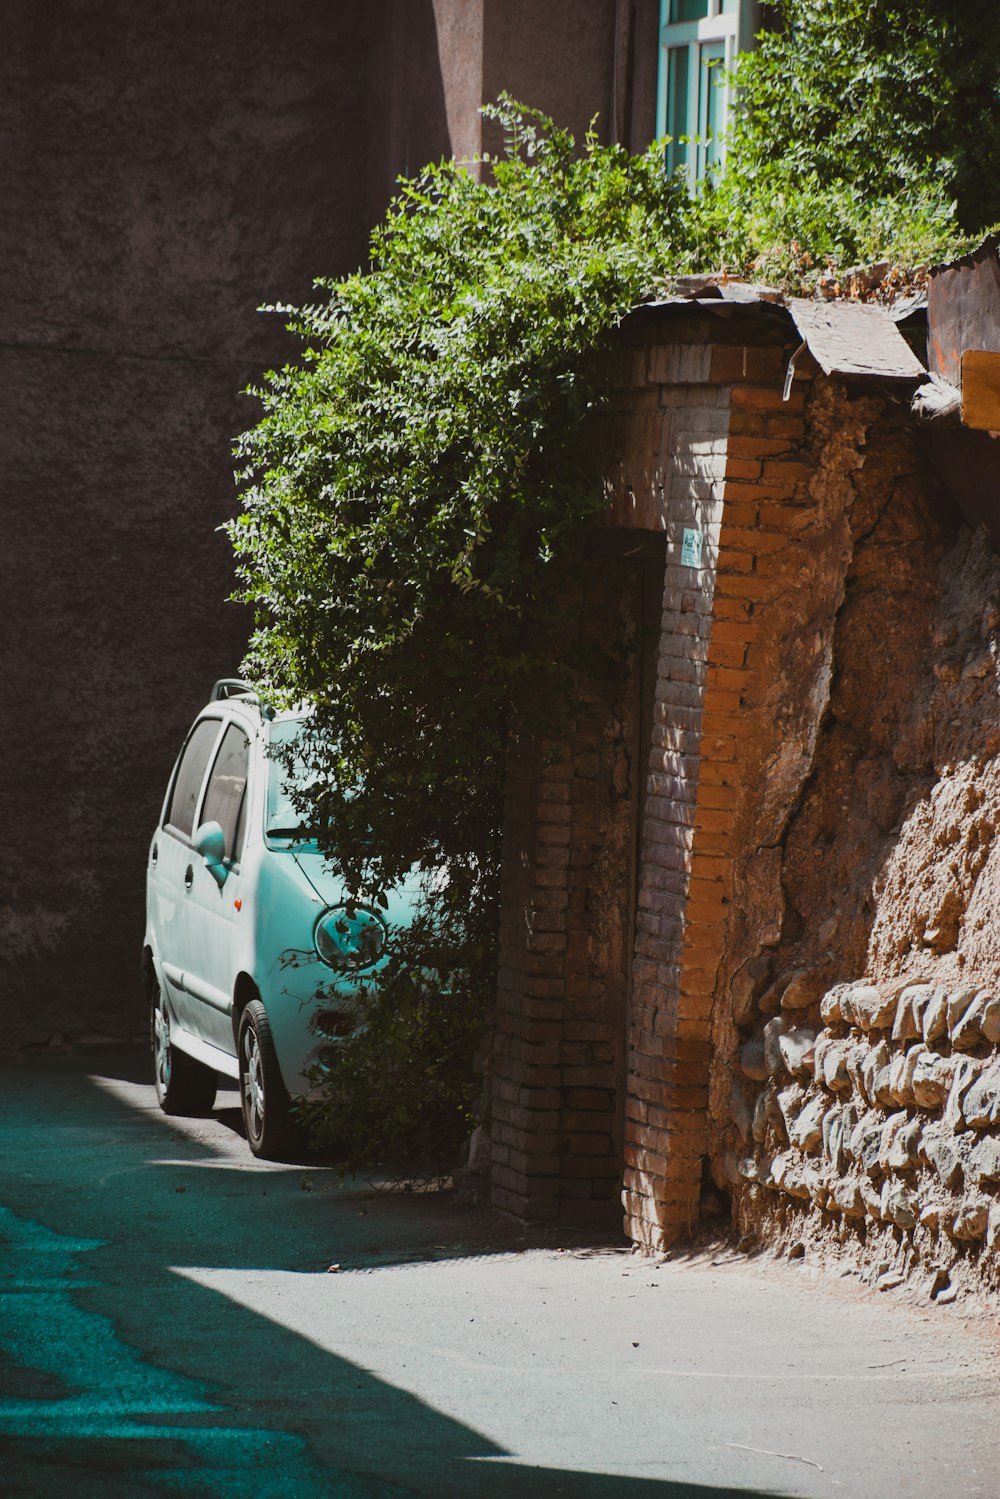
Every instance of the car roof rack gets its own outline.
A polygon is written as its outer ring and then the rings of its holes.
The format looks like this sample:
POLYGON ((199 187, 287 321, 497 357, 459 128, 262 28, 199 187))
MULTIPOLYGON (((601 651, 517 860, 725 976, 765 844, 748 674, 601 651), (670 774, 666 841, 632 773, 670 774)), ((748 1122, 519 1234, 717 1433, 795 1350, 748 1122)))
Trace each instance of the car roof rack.
POLYGON ((240 679, 231 678, 217 680, 212 689, 209 702, 224 701, 234 698, 248 698, 258 702, 257 697, 249 683, 240 679))

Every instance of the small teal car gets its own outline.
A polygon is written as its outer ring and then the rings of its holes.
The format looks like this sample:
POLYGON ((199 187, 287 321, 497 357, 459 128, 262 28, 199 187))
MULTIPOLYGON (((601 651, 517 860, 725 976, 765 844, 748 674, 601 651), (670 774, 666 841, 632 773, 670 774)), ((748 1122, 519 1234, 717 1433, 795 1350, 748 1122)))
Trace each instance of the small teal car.
POLYGON ((143 970, 158 1100, 167 1114, 202 1114, 212 1110, 220 1075, 238 1082, 247 1141, 256 1156, 280 1158, 292 1146, 295 1134, 293 1100, 310 1090, 323 1064, 323 1049, 358 1026, 360 1002, 389 955, 392 930, 409 924, 418 892, 416 878, 390 892, 386 910, 352 902, 340 878, 301 824, 292 804, 296 745, 308 721, 302 712, 267 714, 244 682, 221 680, 187 735, 171 776, 149 852, 143 970))

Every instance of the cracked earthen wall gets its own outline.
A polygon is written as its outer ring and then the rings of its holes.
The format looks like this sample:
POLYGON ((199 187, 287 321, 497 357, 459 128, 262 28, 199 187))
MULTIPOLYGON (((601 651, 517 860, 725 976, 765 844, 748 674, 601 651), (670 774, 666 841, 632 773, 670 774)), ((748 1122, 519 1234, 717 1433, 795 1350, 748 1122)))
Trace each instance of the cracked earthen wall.
MULTIPOLYGON (((993 833, 1000 815, 1000 778, 992 762, 1000 743, 1000 570, 984 536, 970 536, 936 494, 936 481, 902 398, 879 386, 845 386, 801 364, 788 401, 781 395, 788 341, 688 317, 681 325, 634 328, 610 364, 615 410, 602 450, 611 521, 628 532, 659 531, 667 547, 650 719, 632 741, 634 888, 629 892, 627 811, 618 805, 618 864, 599 883, 586 869, 602 839, 601 821, 582 824, 591 847, 575 855, 580 833, 537 860, 525 843, 521 874, 530 884, 536 864, 571 868, 579 910, 610 900, 620 932, 634 902, 634 945, 627 985, 610 991, 600 932, 590 917, 581 972, 591 1006, 606 998, 591 1064, 606 1068, 589 1120, 568 1109, 571 1070, 582 1056, 566 1047, 575 1018, 561 945, 546 955, 549 1093, 514 1086, 505 1104, 520 1134, 512 1143, 506 1204, 553 1216, 565 1202, 561 1161, 577 1156, 579 1191, 603 1198, 622 1170, 626 1232, 651 1250, 667 1246, 731 1193, 735 1222, 749 1242, 815 1242, 845 1251, 891 1279, 924 1265, 938 1294, 963 1273, 982 1275, 1000 1238, 1000 1064, 1000 931, 993 833), (611 1154, 592 1155, 572 1134, 585 1126, 611 1140, 611 1154), (684 530, 702 532, 702 567, 684 565, 684 530), (624 1066, 615 1037, 625 1027, 624 1066)), ((568 773, 549 768, 520 786, 521 827, 532 820, 530 789, 568 773)), ((527 984, 515 962, 501 1009, 522 1004, 527 984)), ((527 919, 509 950, 529 954, 540 923, 527 919)), ((561 757, 572 759, 572 724, 561 757)))
POLYGON ((885 1286, 919 1275, 932 1294, 951 1296, 963 1284, 995 1284, 1000 1233, 1000 1138, 998 874, 994 835, 1000 813, 995 756, 999 747, 1000 568, 984 534, 961 529, 928 502, 926 467, 908 429, 882 415, 871 425, 849 512, 853 540, 844 596, 833 631, 831 684, 810 773, 790 813, 778 850, 778 940, 761 946, 733 987, 734 1006, 720 1005, 714 1113, 718 1175, 734 1182, 737 1225, 748 1236, 845 1256, 885 1286), (738 1042, 737 1067, 727 1060, 738 1042))

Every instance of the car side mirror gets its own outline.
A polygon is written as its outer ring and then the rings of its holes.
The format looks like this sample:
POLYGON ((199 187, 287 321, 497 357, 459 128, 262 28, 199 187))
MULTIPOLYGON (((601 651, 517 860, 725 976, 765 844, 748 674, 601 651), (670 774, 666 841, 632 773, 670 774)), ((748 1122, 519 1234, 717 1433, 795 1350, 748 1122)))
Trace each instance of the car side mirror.
POLYGON ((213 819, 200 825, 194 836, 194 847, 201 856, 209 872, 220 887, 224 884, 228 874, 224 861, 225 853, 225 835, 219 823, 213 819))

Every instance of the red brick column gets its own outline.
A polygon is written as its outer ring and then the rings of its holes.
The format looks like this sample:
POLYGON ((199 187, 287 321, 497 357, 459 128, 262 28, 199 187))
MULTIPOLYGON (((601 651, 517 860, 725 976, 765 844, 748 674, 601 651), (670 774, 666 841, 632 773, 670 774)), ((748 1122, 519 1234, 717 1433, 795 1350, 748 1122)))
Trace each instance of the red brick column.
MULTIPOLYGON (((744 792, 744 750, 756 727, 743 707, 753 674, 752 652, 761 607, 781 589, 770 560, 787 545, 801 521, 788 503, 812 470, 797 450, 803 435, 801 389, 785 403, 779 387, 739 382, 732 389, 725 457, 717 484, 706 499, 672 495, 656 715, 643 843, 631 1014, 623 1205, 626 1231, 635 1241, 658 1251, 695 1226, 707 1143, 713 1012, 732 894, 736 823, 744 792), (707 538, 701 570, 682 567, 680 555, 684 525, 698 524, 707 538)), ((780 350, 749 351, 776 361, 780 350)), ((740 350, 718 350, 731 364, 740 350)))
POLYGON ((698 324, 690 340, 626 348, 619 362, 629 386, 615 397, 606 485, 610 514, 627 546, 616 561, 606 541, 565 610, 573 659, 619 651, 607 672, 578 673, 572 703, 557 736, 543 744, 522 735, 512 749, 505 837, 501 953, 492 1082, 492 1201, 522 1217, 547 1218, 613 1199, 622 1181, 626 1232, 649 1248, 662 1248, 695 1224, 708 1141, 713 1022, 734 882, 734 860, 752 714, 753 653, 763 605, 784 586, 779 560, 799 524, 792 500, 813 470, 802 460, 802 389, 783 403, 780 383, 789 349, 711 343, 717 325, 698 324), (641 744, 635 730, 645 710, 635 704, 634 609, 621 559, 641 549, 643 531, 660 532, 666 544, 652 729, 641 744), (701 566, 683 562, 685 530, 701 537, 701 566), (634 825, 640 807, 642 828, 637 858, 634 825))

